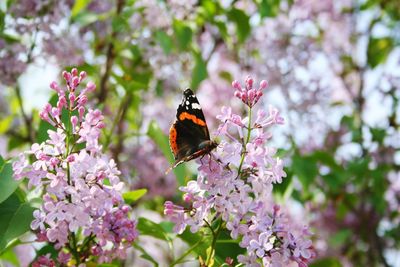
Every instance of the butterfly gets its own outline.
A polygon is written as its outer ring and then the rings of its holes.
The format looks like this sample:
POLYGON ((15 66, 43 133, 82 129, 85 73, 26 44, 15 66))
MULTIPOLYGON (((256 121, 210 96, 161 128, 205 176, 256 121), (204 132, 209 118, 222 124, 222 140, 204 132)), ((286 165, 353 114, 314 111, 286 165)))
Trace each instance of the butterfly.
POLYGON ((169 133, 169 141, 171 150, 174 155, 175 160, 174 164, 165 172, 167 173, 178 165, 209 153, 219 145, 214 141, 210 140, 209 130, 202 110, 198 100, 192 90, 188 88, 183 93, 183 98, 181 103, 178 107, 175 121, 171 127, 169 133))

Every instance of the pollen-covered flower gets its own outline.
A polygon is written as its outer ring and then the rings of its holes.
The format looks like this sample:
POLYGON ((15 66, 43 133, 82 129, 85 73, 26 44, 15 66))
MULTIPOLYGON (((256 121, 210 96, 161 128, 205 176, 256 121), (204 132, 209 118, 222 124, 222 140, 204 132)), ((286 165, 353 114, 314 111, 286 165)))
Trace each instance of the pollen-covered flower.
MULTIPOLYGON (((136 222, 129 218, 130 207, 124 204, 121 192, 123 185, 119 178, 120 173, 113 159, 109 159, 102 151, 98 139, 104 126, 102 113, 98 110, 87 109, 85 105, 87 101, 87 93, 95 89, 95 85, 89 81, 83 90, 79 91, 80 84, 86 78, 86 73, 74 69, 70 72, 62 72, 67 85, 66 89, 53 82, 50 87, 57 92, 59 98, 56 106, 46 105, 39 115, 57 129, 48 131, 49 139, 40 144, 33 144, 31 149, 20 155, 18 160, 13 163, 14 175, 15 179, 28 178, 30 186, 41 187, 44 193, 42 206, 34 212, 34 219, 31 224, 32 230, 37 230, 40 240, 47 241, 55 244, 55 248, 61 250, 58 259, 60 263, 65 263, 72 255, 77 263, 83 263, 96 257, 96 262, 109 262, 116 258, 123 258, 128 245, 137 237, 136 222), (89 249, 95 249, 96 253, 90 256, 89 249), (33 157, 33 162, 29 164, 28 157, 33 157), (67 120, 62 114, 68 114, 67 120)), ((43 257, 35 261, 41 265, 47 258, 43 257)))
POLYGON ((197 181, 190 181, 187 186, 179 188, 184 194, 185 206, 180 206, 166 201, 164 213, 176 224, 174 230, 180 234, 188 225, 193 233, 201 227, 206 226, 210 227, 215 220, 222 220, 230 232, 231 238, 240 240, 239 245, 247 250, 246 255, 240 255, 237 260, 247 266, 259 266, 263 265, 280 266, 287 266, 293 262, 305 265, 314 254, 308 232, 304 231, 299 232, 291 228, 279 206, 273 204, 271 192, 275 183, 280 183, 285 176, 282 160, 276 156, 276 149, 266 145, 271 136, 268 129, 274 125, 283 124, 283 119, 275 108, 270 107, 268 111, 259 110, 256 117, 252 118, 253 108, 260 98, 263 90, 267 87, 266 81, 262 81, 258 89, 253 88, 254 80, 248 76, 244 89, 237 81, 233 82, 236 96, 249 107, 249 115, 244 118, 236 114, 228 107, 222 107, 222 114, 217 117, 221 122, 216 133, 220 139, 219 145, 209 158, 199 159, 200 166, 197 181))

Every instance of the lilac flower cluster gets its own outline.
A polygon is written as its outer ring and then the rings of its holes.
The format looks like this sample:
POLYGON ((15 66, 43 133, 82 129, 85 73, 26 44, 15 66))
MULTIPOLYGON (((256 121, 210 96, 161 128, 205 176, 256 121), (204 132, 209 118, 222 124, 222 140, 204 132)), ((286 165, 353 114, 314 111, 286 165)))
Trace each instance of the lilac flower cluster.
POLYGON ((203 226, 211 226, 213 221, 222 219, 222 223, 230 232, 231 238, 240 240, 239 245, 247 249, 247 253, 238 257, 238 261, 248 266, 287 266, 295 261, 300 266, 307 266, 307 262, 313 257, 314 253, 311 241, 307 238, 311 235, 306 226, 299 234, 292 228, 278 206, 272 204, 271 195, 274 183, 280 183, 286 175, 283 169, 282 160, 275 156, 276 150, 265 145, 273 135, 266 130, 271 126, 277 124, 283 124, 283 119, 275 108, 270 107, 268 114, 263 110, 259 110, 254 122, 252 118, 252 109, 262 95, 262 90, 267 87, 267 81, 261 81, 258 91, 253 88, 254 80, 249 76, 243 89, 237 81, 233 81, 233 87, 237 90, 235 95, 247 105, 249 110, 248 117, 243 118, 239 115, 233 113, 230 107, 222 107, 222 113, 216 117, 222 122, 218 129, 218 135, 221 139, 220 143, 215 152, 207 159, 200 160, 199 174, 196 181, 191 181, 184 187, 179 188, 185 193, 183 199, 186 204, 184 208, 169 201, 166 202, 164 212, 171 221, 175 223, 174 231, 181 234, 188 225, 192 232, 196 232, 203 226))
POLYGON ((109 262, 114 258, 124 258, 128 246, 137 237, 136 222, 129 218, 130 207, 124 204, 121 193, 124 184, 119 180, 120 173, 113 159, 109 159, 101 151, 102 147, 98 141, 101 131, 104 126, 102 113, 98 110, 86 109, 85 105, 88 101, 87 94, 95 89, 95 83, 88 82, 85 88, 78 93, 79 84, 86 78, 86 73, 74 69, 70 72, 63 72, 63 76, 67 84, 67 89, 62 88, 55 81, 49 86, 58 93, 58 101, 56 105, 47 104, 39 116, 57 129, 48 131, 49 139, 40 144, 33 144, 30 150, 20 154, 18 161, 14 162, 13 167, 15 179, 21 179, 25 177, 29 178, 29 187, 40 187, 43 191, 43 203, 39 210, 34 211, 34 219, 31 224, 31 228, 38 231, 38 240, 54 243, 56 248, 60 250, 59 259, 60 263, 66 264, 72 255, 77 263, 83 263, 87 260, 91 260, 89 255, 95 255, 97 262, 109 262), (29 163, 28 158, 33 158, 33 163, 29 163))

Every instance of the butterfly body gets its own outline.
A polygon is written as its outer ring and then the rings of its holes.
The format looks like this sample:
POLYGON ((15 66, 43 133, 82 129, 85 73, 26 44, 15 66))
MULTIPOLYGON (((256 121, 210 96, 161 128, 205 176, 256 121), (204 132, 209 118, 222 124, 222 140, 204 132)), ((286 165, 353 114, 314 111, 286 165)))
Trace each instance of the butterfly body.
POLYGON ((170 129, 169 136, 169 141, 172 153, 174 154, 175 162, 167 172, 181 163, 189 161, 209 153, 219 145, 216 142, 211 140, 205 118, 200 105, 196 97, 191 89, 186 89, 183 94, 183 99, 177 110, 176 119, 170 129))

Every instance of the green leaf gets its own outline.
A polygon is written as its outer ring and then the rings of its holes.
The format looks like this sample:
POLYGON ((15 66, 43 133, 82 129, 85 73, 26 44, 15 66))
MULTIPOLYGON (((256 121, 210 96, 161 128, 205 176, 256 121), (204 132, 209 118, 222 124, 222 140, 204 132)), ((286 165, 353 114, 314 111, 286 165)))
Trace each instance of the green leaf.
POLYGON ((11 241, 28 231, 29 231, 31 222, 33 218, 33 214, 34 208, 27 203, 22 203, 19 199, 16 194, 12 194, 7 200, 0 204, 0 213, 2 217, 0 221, 0 252, 4 250, 11 241))
POLYGON ((84 10, 91 0, 76 0, 72 9, 71 14, 72 17, 76 16, 79 13, 83 10, 84 10))
POLYGON ((0 259, 3 260, 7 261, 15 266, 20 266, 20 263, 18 258, 16 254, 13 250, 14 249, 10 248, 5 251, 5 252, 1 254, 0 259))
POLYGON ((134 247, 141 252, 142 252, 142 255, 140 257, 149 261, 154 264, 152 265, 156 267, 158 267, 159 266, 157 261, 149 254, 148 253, 145 249, 136 242, 136 243, 133 244, 134 247))
POLYGON ((83 27, 98 21, 103 19, 101 18, 106 16, 102 15, 100 15, 95 13, 89 12, 82 12, 72 17, 72 21, 77 23, 80 24, 81 27, 83 27))
POLYGON ((147 189, 139 189, 137 190, 131 191, 124 193, 123 192, 123 197, 124 201, 128 204, 131 204, 135 202, 142 197, 147 193, 147 189))
POLYGON ((370 131, 372 135, 372 140, 378 142, 379 144, 383 144, 384 139, 386 136, 387 130, 383 128, 370 128, 370 131))
POLYGON ((233 8, 227 13, 229 20, 233 21, 236 25, 237 33, 239 42, 243 43, 249 35, 251 29, 249 21, 249 16, 243 11, 239 9, 233 8))
POLYGON ((194 68, 192 72, 192 77, 191 88, 194 89, 198 88, 199 84, 206 78, 208 74, 207 70, 207 66, 206 62, 202 59, 202 57, 200 53, 196 53, 194 54, 195 60, 195 64, 194 68))
POLYGON ((209 246, 211 245, 212 241, 212 235, 210 234, 206 234, 203 232, 192 233, 190 230, 186 229, 179 237, 184 241, 191 247, 190 249, 197 253, 197 255, 201 256, 205 259, 207 255, 206 256, 206 251, 209 246))
POLYGON ((341 267, 342 265, 339 260, 338 260, 334 258, 322 258, 314 261, 308 266, 311 267, 341 267))
POLYGON ((338 247, 342 245, 352 234, 351 230, 347 229, 343 229, 345 230, 341 230, 330 236, 329 240, 329 244, 334 247, 338 247))
POLYGON ((227 257, 236 258, 240 254, 244 254, 246 250, 246 249, 242 248, 238 245, 239 241, 240 240, 232 240, 230 236, 230 232, 228 230, 224 230, 222 231, 221 231, 216 244, 216 254, 215 256, 222 260, 223 263, 227 257), (227 240, 224 242, 219 242, 222 240, 227 240), (228 241, 233 241, 231 242, 226 242, 228 241))
POLYGON ((173 25, 174 32, 175 36, 176 37, 178 42, 178 46, 180 50, 187 50, 192 40, 192 32, 191 28, 184 24, 186 23, 183 22, 178 20, 174 20, 173 25))
POLYGON ((160 225, 150 220, 143 218, 139 218, 138 225, 137 223, 137 228, 139 231, 141 235, 148 235, 156 238, 161 240, 170 241, 170 239, 168 235, 160 225))
POLYGON ((394 46, 394 41, 390 38, 375 38, 371 37, 368 44, 367 55, 368 59, 368 63, 370 67, 374 68, 380 64, 385 62, 389 54, 392 50, 394 46))
POLYGON ((292 169, 295 176, 296 174, 305 189, 307 190, 309 186, 314 180, 318 173, 318 169, 315 161, 312 157, 305 155, 294 154, 292 164, 292 169))
MULTIPOLYGON (((0 204, 4 201, 17 189, 20 182, 21 181, 17 181, 12 177, 13 175, 12 164, 10 163, 6 163, 4 164, 0 164, 0 204)), ((1 156, 0 155, 0 160, 4 162, 1 156)))
POLYGON ((273 17, 277 16, 279 12, 280 0, 261 0, 261 2, 259 4, 259 12, 261 17, 273 17))
MULTIPOLYGON (((157 145, 164 155, 172 165, 173 161, 174 163, 174 158, 169 146, 169 142, 168 138, 159 127, 155 121, 152 121, 149 125, 148 129, 147 134, 157 145)), ((182 164, 173 169, 174 173, 177 178, 179 186, 180 185, 184 185, 185 183, 186 170, 184 166, 182 164)))
POLYGON ((171 37, 168 36, 166 32, 162 31, 158 31, 155 33, 155 37, 158 43, 159 43, 165 54, 169 54, 171 51, 173 46, 173 42, 171 38, 171 37))

